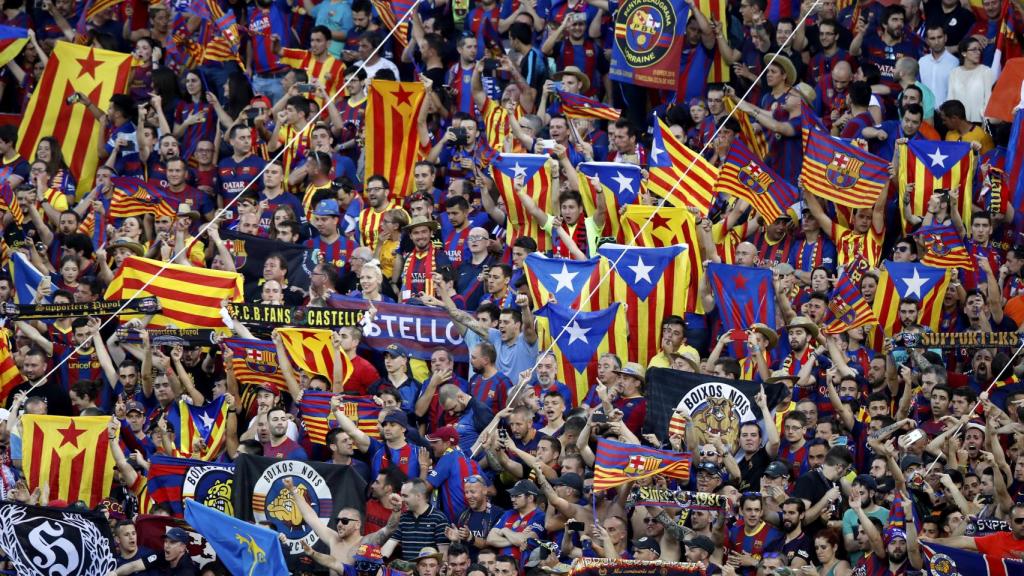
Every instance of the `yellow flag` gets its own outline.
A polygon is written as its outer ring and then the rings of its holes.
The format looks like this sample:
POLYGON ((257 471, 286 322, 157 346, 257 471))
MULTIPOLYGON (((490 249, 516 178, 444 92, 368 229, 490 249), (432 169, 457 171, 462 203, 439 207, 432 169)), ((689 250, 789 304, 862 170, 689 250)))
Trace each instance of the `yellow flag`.
MULTIPOLYGON (((318 374, 333 382, 335 368, 332 353, 331 331, 326 329, 282 328, 278 330, 285 348, 294 364, 303 371, 313 374, 318 374)), ((339 348, 338 353, 342 363, 342 385, 351 374, 352 370, 351 362, 344 351, 339 348)))
POLYGON ((69 504, 82 500, 91 508, 95 506, 109 493, 113 478, 114 459, 109 449, 108 428, 110 417, 69 417, 42 415, 26 415, 23 419, 23 469, 27 477, 30 491, 46 484, 50 501, 62 500, 69 504))
POLYGON ((414 165, 420 158, 421 149, 417 125, 418 118, 425 94, 424 86, 418 82, 406 83, 390 81, 373 80, 370 86, 365 115, 365 180, 375 175, 384 176, 390 185, 393 198, 404 198, 412 191, 412 176, 414 165))

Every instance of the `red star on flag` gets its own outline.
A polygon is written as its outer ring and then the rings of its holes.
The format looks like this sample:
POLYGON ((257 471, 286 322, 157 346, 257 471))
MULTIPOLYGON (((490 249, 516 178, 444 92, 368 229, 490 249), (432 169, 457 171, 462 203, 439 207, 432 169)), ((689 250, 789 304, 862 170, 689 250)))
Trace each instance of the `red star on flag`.
POLYGON ((72 420, 69 426, 62 430, 58 430, 63 439, 60 445, 62 447, 68 444, 78 447, 77 442, 79 437, 87 431, 84 430, 76 429, 74 420, 72 420))
POLYGON ((652 231, 658 228, 663 228, 671 230, 670 225, 671 219, 663 216, 659 213, 655 213, 650 217, 651 227, 652 231))
POLYGON ((80 78, 84 75, 87 74, 96 80, 96 69, 103 63, 94 57, 94 50, 90 49, 88 56, 84 59, 76 59, 80 66, 81 70, 78 77, 80 78))
POLYGON ((396 107, 405 104, 411 104, 411 98, 413 93, 404 89, 400 84, 398 90, 391 94, 397 99, 396 107))

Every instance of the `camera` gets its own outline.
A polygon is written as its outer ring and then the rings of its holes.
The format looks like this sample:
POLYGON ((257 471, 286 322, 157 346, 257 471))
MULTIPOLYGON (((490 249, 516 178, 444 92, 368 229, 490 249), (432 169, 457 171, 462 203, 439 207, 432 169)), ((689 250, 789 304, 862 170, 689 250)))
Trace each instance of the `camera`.
POLYGON ((452 129, 452 132, 455 136, 454 145, 458 147, 463 147, 468 146, 469 142, 469 136, 467 131, 465 128, 457 127, 452 129))
POLYGON ((592 422, 595 424, 605 424, 608 420, 607 415, 602 412, 595 412, 592 416, 592 422))
POLYGON ((499 60, 494 58, 488 58, 483 61, 484 66, 483 71, 484 75, 492 75, 499 68, 500 64, 499 60))
POLYGON ((312 93, 316 90, 314 84, 310 83, 296 83, 296 90, 301 93, 312 93))
POLYGON ((580 532, 584 530, 584 523, 581 521, 571 521, 566 523, 566 529, 572 532, 580 532))

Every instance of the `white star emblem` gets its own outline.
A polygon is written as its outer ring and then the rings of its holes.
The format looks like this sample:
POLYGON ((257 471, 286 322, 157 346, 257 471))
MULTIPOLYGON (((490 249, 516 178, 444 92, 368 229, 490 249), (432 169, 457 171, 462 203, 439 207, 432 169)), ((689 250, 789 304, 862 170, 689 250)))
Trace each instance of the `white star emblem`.
POLYGON ((574 320, 571 325, 566 325, 565 330, 570 336, 569 345, 578 340, 582 341, 586 344, 590 344, 586 336, 586 335, 592 328, 583 328, 579 325, 578 321, 574 320))
POLYGON ((905 283, 907 288, 906 293, 907 296, 915 295, 919 300, 923 297, 922 292, 922 288, 928 283, 927 279, 920 276, 918 269, 915 268, 913 277, 909 278, 900 278, 905 283))
POLYGON ((931 167, 940 166, 938 167, 944 168, 944 162, 949 156, 942 154, 938 147, 937 147, 933 153, 927 156, 931 161, 931 167))
POLYGON ((521 166, 517 161, 512 170, 513 174, 513 178, 521 177, 525 179, 526 175, 526 168, 521 166))
POLYGON ((557 274, 552 274, 550 278, 556 280, 557 284, 555 290, 556 293, 561 291, 563 287, 571 292, 575 290, 574 289, 572 282, 579 273, 577 272, 569 272, 566 264, 563 263, 561 271, 557 274))
POLYGON ((202 421, 204 429, 211 429, 215 421, 209 414, 204 413, 200 415, 200 420, 202 421))
POLYGON ((660 162, 658 158, 660 154, 664 153, 664 151, 659 145, 659 139, 655 138, 652 143, 651 158, 656 163, 660 162))
POLYGON ((621 194, 627 191, 631 191, 632 187, 632 180, 628 177, 624 176, 621 172, 617 171, 615 176, 612 180, 618 184, 619 188, 618 193, 621 194))
POLYGON ((638 256, 636 265, 628 266, 628 269, 634 272, 635 276, 634 282, 639 283, 642 279, 648 283, 652 283, 652 280, 650 276, 650 271, 654 269, 654 266, 644 264, 642 257, 638 256))

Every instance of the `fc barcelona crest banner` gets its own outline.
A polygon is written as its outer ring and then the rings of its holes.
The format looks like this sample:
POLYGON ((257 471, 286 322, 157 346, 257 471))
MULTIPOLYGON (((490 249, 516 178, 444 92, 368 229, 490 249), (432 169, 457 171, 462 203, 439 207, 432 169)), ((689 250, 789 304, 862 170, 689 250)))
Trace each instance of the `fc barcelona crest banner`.
POLYGON ((681 51, 689 8, 683 0, 624 0, 616 12, 613 49, 610 73, 612 79, 637 85, 659 89, 674 90, 677 84, 681 51))

